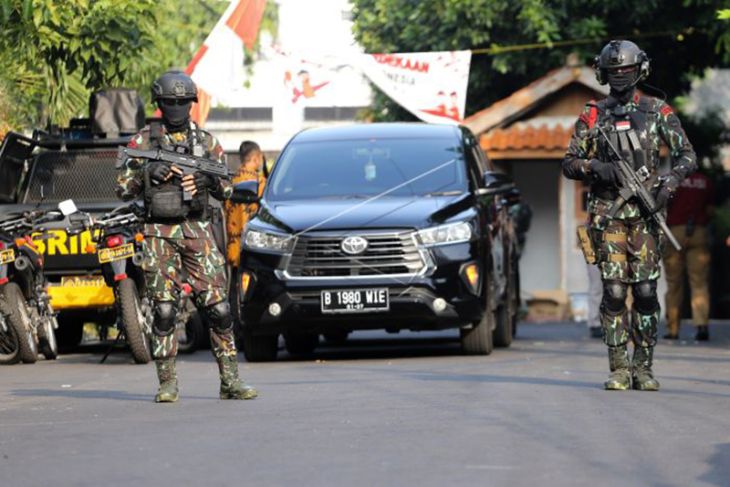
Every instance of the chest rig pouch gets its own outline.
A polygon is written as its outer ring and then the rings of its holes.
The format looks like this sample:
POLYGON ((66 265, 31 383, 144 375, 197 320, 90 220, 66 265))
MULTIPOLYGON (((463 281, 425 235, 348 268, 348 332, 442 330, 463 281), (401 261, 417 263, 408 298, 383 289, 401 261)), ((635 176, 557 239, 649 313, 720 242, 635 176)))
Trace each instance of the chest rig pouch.
MULTIPOLYGON (((206 219, 208 211, 208 195, 207 190, 198 191, 190 200, 185 200, 180 177, 173 177, 167 182, 154 185, 149 176, 149 171, 145 167, 144 176, 144 197, 148 220, 154 222, 171 222, 189 219, 206 219)), ((186 142, 173 145, 167 143, 163 137, 162 128, 159 123, 153 123, 151 127, 150 140, 151 145, 166 150, 187 154, 202 155, 202 148, 197 142, 200 138, 197 129, 191 130, 186 142)))
MULTIPOLYGON (((650 98, 641 97, 636 110, 630 111, 623 105, 608 107, 605 100, 598 104, 599 110, 608 126, 607 134, 613 146, 617 148, 625 160, 629 162, 641 180, 646 183, 655 175, 658 163, 658 151, 649 131, 649 123, 655 123, 656 111, 650 98)), ((602 160, 615 160, 615 155, 604 141, 599 141, 599 151, 602 160)))

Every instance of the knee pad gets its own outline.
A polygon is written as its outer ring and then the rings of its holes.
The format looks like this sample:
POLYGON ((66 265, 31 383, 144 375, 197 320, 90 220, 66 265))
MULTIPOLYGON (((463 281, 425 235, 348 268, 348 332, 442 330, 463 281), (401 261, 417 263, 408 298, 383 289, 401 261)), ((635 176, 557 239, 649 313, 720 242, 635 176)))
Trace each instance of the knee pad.
POLYGON ((648 315, 656 313, 659 309, 660 306, 658 301, 656 292, 657 284, 655 280, 650 281, 648 280, 632 284, 632 291, 634 299, 634 309, 641 314, 648 315))
POLYGON ((230 329, 233 323, 230 310, 230 306, 227 300, 219 302, 204 309, 205 314, 212 328, 218 331, 225 331, 230 329))
POLYGON ((156 335, 161 336, 167 336, 174 332, 177 313, 176 305, 172 302, 162 301, 160 302, 155 302, 153 312, 154 319, 153 322, 153 330, 156 335))
POLYGON ((603 284, 603 290, 602 307, 607 311, 613 314, 618 314, 624 311, 627 294, 627 285, 621 281, 613 280, 606 280, 603 284))

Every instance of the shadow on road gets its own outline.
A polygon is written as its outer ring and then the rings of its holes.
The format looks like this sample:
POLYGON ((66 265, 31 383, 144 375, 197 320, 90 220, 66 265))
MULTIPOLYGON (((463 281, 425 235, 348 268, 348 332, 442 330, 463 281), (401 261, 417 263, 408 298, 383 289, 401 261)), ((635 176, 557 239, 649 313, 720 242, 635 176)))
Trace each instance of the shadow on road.
POLYGON ((730 443, 724 443, 722 444, 715 445, 715 451, 708 461, 709 470, 697 479, 699 480, 723 487, 728 486, 728 479, 730 479, 730 443))
POLYGON ((150 395, 134 394, 125 391, 105 390, 76 390, 71 388, 69 389, 23 389, 10 391, 12 395, 23 397, 63 397, 79 399, 108 399, 116 401, 122 400, 127 401, 141 401, 150 402, 150 395))

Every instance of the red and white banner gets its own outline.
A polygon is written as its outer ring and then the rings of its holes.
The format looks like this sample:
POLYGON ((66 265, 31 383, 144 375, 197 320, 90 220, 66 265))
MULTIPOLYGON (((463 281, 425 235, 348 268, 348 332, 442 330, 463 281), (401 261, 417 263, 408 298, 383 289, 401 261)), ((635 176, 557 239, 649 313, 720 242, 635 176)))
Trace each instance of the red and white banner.
POLYGON ((458 123, 464 118, 471 54, 469 50, 463 51, 381 54, 367 54, 362 56, 362 61, 359 66, 367 77, 383 92, 418 118, 429 123, 458 123))
POLYGON ((201 125, 205 123, 210 109, 211 97, 224 95, 240 87, 244 80, 244 45, 250 49, 254 46, 267 0, 231 0, 230 4, 185 70, 197 84, 199 101, 192 108, 192 118, 201 125))

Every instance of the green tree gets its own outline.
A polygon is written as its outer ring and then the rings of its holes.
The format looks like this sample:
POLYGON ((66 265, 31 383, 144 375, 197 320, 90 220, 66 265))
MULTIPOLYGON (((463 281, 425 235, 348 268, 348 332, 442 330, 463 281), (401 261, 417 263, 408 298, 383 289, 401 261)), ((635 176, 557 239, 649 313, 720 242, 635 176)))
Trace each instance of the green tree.
POLYGON ((170 67, 184 67, 221 14, 226 5, 221 2, 202 2, 167 0, 23 0, 0 0, 0 77, 0 96, 4 97, 4 104, 14 107, 4 114, 6 121, 16 128, 44 125, 48 122, 64 124, 69 118, 85 114, 90 91, 111 86, 126 86, 137 88, 144 97, 153 78, 170 67))
MULTIPOLYGON (((649 81, 660 86, 671 98, 685 92, 692 76, 700 76, 707 67, 726 66, 730 60, 730 46, 719 42, 726 30, 728 23, 716 20, 723 0, 675 0, 670 2, 657 0, 520 0, 354 0, 354 34, 368 52, 402 52, 471 49, 487 49, 489 54, 475 54, 472 59, 466 114, 472 114, 565 62, 568 53, 576 52, 588 65, 608 39, 624 37, 635 41, 651 56, 653 73, 649 81), (533 49, 535 43, 545 45, 539 49, 533 49)), ((394 120, 413 119, 410 115, 377 90, 371 117, 377 120, 394 120)))

